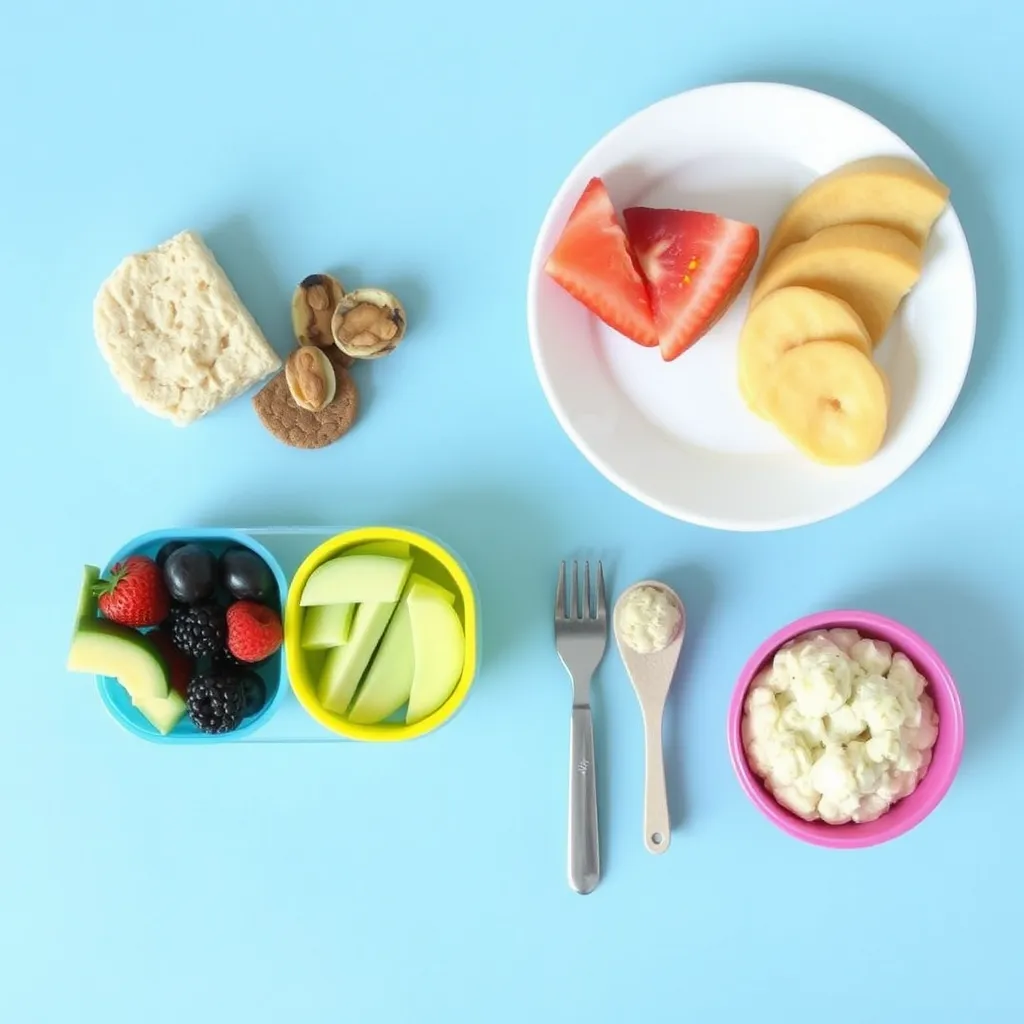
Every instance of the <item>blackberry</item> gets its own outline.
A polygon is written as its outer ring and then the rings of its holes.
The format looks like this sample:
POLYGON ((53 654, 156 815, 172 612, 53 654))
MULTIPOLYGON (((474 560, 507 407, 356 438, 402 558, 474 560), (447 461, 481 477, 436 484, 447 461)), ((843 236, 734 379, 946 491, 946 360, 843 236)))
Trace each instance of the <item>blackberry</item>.
POLYGON ((207 654, 214 654, 224 649, 226 630, 224 610, 215 604, 206 603, 193 606, 177 606, 172 609, 170 629, 173 642, 184 653, 195 659, 207 654))
POLYGON ((189 717, 201 732, 219 734, 233 731, 242 723, 245 704, 245 691, 238 677, 216 674, 196 675, 189 684, 186 702, 189 717))
POLYGON ((236 676, 242 688, 244 696, 243 716, 247 718, 257 714, 266 704, 268 695, 266 682, 259 674, 250 669, 240 669, 236 676))

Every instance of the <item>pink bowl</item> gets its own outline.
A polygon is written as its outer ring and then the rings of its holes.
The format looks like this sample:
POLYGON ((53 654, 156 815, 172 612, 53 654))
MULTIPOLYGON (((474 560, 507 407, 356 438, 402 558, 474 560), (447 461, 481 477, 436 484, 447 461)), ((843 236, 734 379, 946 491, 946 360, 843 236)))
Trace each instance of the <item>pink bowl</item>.
POLYGON ((918 634, 894 620, 869 612, 841 610, 818 613, 790 623, 768 638, 754 653, 741 671, 728 713, 728 743, 733 767, 746 794, 768 819, 789 835, 815 845, 837 849, 865 848, 895 839, 923 821, 940 803, 952 783, 960 764, 964 741, 964 719, 960 700, 952 675, 938 653, 918 634), (808 823, 779 804, 753 771, 746 760, 741 734, 744 701, 752 680, 785 643, 813 629, 853 628, 866 637, 887 642, 896 650, 905 654, 925 678, 939 718, 939 730, 930 767, 914 792, 872 823, 832 825, 818 821, 808 823))

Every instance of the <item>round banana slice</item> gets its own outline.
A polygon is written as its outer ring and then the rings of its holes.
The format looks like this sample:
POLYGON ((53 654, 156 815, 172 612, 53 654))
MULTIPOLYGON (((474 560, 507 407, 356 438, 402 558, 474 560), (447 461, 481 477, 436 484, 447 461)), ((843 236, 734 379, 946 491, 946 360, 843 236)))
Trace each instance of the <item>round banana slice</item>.
POLYGON ((784 353, 800 345, 817 340, 838 340, 850 344, 869 356, 872 352, 871 339, 861 319, 848 303, 824 292, 801 286, 789 286, 773 292, 749 312, 741 332, 738 348, 738 379, 741 395, 751 410, 760 416, 759 397, 771 370, 784 353))
POLYGON ((806 240, 821 229, 838 224, 863 223, 886 226, 898 230, 919 247, 923 247, 935 222, 947 205, 950 189, 922 167, 904 157, 876 156, 856 160, 818 178, 795 199, 776 223, 765 251, 762 272, 767 268, 775 255, 789 245, 806 240))
POLYGON ((373 359, 381 357, 393 351, 404 337, 407 323, 404 309, 396 297, 381 289, 363 288, 344 295, 334 312, 331 327, 335 344, 345 354, 356 359, 373 359))
POLYGON ((312 274, 303 279, 293 293, 291 312, 293 329, 298 345, 310 345, 329 350, 334 343, 331 328, 332 318, 335 310, 344 297, 344 289, 340 281, 328 274, 312 274))
POLYGON ((805 241, 788 246, 775 257, 756 285, 751 297, 750 308, 754 308, 769 294, 785 286, 800 285, 814 288, 843 299, 857 312, 866 327, 875 347, 881 342, 899 305, 920 278, 922 267, 922 251, 904 235, 892 229, 869 224, 842 224, 822 229, 805 241))
POLYGON ((799 450, 817 462, 834 466, 850 466, 864 463, 876 454, 884 440, 888 417, 888 385, 882 373, 860 349, 843 341, 821 340, 806 343, 783 354, 771 370, 761 397, 761 410, 799 450))

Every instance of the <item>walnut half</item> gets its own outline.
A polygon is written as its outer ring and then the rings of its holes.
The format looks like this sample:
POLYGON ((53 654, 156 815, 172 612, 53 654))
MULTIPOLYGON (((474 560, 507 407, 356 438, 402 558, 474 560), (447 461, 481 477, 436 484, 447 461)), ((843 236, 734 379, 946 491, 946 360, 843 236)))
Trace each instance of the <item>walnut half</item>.
POLYGON ((310 345, 298 347, 285 362, 285 377, 290 392, 296 404, 301 408, 314 412, 322 410, 334 399, 336 392, 336 376, 334 368, 327 356, 320 348, 310 345))
POLYGON ((381 289, 363 288, 344 295, 334 312, 331 327, 335 343, 341 351, 355 359, 374 359, 386 355, 395 349, 404 336, 407 323, 404 309, 396 297, 381 289))
POLYGON ((293 330, 299 345, 311 345, 328 350, 334 343, 331 327, 333 313, 344 295, 344 289, 340 281, 328 274, 312 274, 303 279, 294 291, 291 310, 293 330))

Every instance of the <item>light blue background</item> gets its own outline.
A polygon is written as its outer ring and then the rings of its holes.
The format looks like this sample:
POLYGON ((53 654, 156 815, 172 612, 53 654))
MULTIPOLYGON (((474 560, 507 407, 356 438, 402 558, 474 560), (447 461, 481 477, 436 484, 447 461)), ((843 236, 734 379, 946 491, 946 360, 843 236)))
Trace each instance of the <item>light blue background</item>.
POLYGON ((582 1022, 787 1020, 806 1007, 836 1023, 901 1010, 913 1021, 1011 1021, 1021 1010, 1022 674, 1021 389, 1024 372, 1021 13, 1009 1, 947 6, 903 0, 677 3, 572 2, 320 4, 178 0, 173 4, 33 0, 0 13, 0 293, 3 355, 2 468, 4 702, 0 719, 0 1019, 11 1024, 79 1022, 582 1022), (926 456, 888 492, 836 521, 780 535, 737 536, 688 527, 641 507, 604 482, 559 431, 531 370, 523 299, 530 248, 549 199, 581 153, 623 118, 666 94, 737 77, 786 80, 828 90, 884 119, 949 182, 976 259, 981 310, 975 362, 953 419, 926 456), (80 567, 151 527, 179 524, 356 524, 398 520, 437 533, 461 553, 479 582, 487 622, 482 675, 463 713, 440 734, 408 746, 248 745, 191 751, 140 744, 107 719, 91 682, 62 669, 80 567), (733 780, 723 736, 727 699, 740 664, 762 637, 793 617, 834 605, 857 605, 900 616, 940 647, 961 684, 969 735, 961 773, 938 814, 894 845, 847 855, 809 849, 762 821, 733 780), (246 400, 183 432, 136 411, 110 380, 91 338, 91 297, 120 257, 190 225, 203 231, 275 344, 287 347, 289 291, 305 273, 336 267, 347 282, 387 285, 406 300, 414 328, 400 353, 360 377, 367 405, 359 428, 340 445, 314 455, 285 449, 261 430, 246 400), (650 857, 641 838, 642 749, 639 713, 616 657, 606 659, 596 691, 605 881, 589 899, 570 894, 564 875, 568 684, 552 648, 549 613, 558 558, 603 555, 616 586, 655 574, 680 587, 692 626, 667 728, 675 836, 668 856, 650 857))

